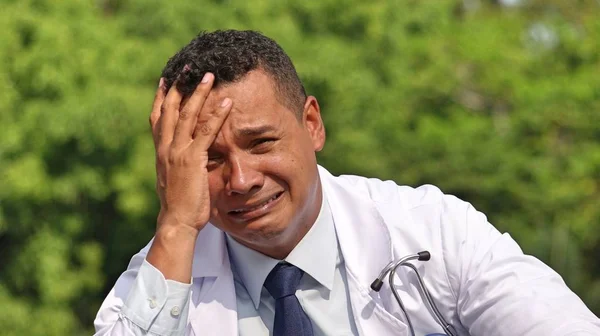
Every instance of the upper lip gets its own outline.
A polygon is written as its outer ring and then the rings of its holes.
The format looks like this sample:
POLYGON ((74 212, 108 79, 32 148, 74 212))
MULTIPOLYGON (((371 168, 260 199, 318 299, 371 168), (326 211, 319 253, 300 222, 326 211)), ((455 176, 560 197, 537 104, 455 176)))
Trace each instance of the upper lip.
POLYGON ((236 212, 245 211, 247 210, 255 207, 282 193, 283 192, 276 192, 267 197, 265 197, 260 200, 252 202, 249 203, 233 209, 229 210, 229 213, 236 212))

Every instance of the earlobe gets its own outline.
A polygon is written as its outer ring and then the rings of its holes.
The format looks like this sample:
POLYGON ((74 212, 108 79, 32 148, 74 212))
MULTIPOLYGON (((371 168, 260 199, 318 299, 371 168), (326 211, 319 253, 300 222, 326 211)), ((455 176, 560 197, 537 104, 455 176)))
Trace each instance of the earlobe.
POLYGON ((326 136, 325 128, 321 117, 320 108, 317 99, 313 96, 308 96, 306 100, 304 105, 303 120, 304 125, 310 136, 313 144, 314 150, 318 152, 324 147, 326 136))

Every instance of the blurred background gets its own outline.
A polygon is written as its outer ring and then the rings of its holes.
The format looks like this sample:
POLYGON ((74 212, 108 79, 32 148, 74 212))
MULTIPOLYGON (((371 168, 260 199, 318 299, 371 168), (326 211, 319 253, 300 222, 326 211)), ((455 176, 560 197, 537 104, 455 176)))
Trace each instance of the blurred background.
POLYGON ((228 28, 260 30, 280 43, 294 61, 309 93, 319 97, 328 133, 328 141, 319 163, 336 173, 362 174, 413 186, 430 183, 475 205, 500 231, 509 231, 526 252, 538 257, 555 269, 598 316, 600 309, 600 0, 414 0, 372 1, 342 0, 296 1, 266 0, 161 1, 153 0, 0 0, 0 328, 2 335, 90 335, 97 308, 131 257, 152 238, 159 206, 154 191, 154 160, 148 120, 153 95, 164 63, 200 31, 228 28))

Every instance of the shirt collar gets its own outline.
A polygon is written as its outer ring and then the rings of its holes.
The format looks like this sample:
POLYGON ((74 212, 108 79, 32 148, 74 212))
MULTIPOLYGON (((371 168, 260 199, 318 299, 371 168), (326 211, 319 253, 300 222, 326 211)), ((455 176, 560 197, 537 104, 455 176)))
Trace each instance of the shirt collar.
MULTIPOLYGON (((285 259, 285 261, 298 267, 329 290, 333 288, 334 277, 338 254, 337 240, 332 215, 324 192, 320 211, 315 223, 303 238, 285 259)), ((226 235, 229 252, 232 264, 249 294, 256 308, 259 307, 262 288, 265 280, 270 272, 281 261, 262 254, 243 245, 226 235)))

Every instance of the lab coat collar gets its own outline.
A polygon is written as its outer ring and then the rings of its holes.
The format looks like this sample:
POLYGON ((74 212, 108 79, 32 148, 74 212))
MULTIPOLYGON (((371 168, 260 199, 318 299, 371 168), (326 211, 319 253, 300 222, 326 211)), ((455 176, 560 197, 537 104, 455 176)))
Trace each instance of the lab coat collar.
POLYGON ((369 286, 391 259, 393 253, 390 233, 379 212, 371 199, 338 183, 334 177, 324 168, 319 167, 319 171, 323 185, 330 197, 328 199, 335 224, 336 231, 347 270, 364 286, 366 291, 370 291, 369 286))
POLYGON ((343 179, 335 178, 324 168, 319 167, 319 171, 323 185, 328 195, 337 234, 347 274, 347 282, 354 319, 360 335, 378 335, 382 336, 401 335, 408 335, 408 330, 405 324, 386 310, 382 301, 382 293, 373 292, 369 286, 393 257, 393 250, 390 233, 378 209, 372 200, 348 185, 344 185, 343 179))

